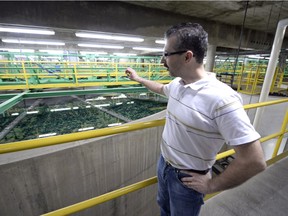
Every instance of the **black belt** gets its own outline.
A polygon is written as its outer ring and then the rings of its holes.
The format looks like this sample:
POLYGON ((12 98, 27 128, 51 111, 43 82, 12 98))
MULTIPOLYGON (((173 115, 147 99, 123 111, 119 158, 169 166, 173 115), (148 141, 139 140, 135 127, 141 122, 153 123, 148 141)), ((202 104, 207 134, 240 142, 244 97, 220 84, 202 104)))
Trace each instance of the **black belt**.
POLYGON ((167 161, 165 161, 167 165, 172 167, 177 170, 182 171, 180 170, 187 171, 197 173, 203 175, 207 174, 210 170, 211 169, 201 170, 187 169, 179 169, 174 167, 167 161))

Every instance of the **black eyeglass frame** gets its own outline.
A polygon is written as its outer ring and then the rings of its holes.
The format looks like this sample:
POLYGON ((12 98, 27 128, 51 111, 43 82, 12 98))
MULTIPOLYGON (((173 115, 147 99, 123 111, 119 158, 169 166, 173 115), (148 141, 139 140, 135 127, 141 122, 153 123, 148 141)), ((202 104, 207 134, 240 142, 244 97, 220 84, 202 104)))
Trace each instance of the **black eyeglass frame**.
POLYGON ((186 51, 182 50, 184 51, 169 52, 165 52, 163 53, 163 57, 167 57, 172 55, 181 54, 185 53, 186 52, 190 50, 184 50, 186 51))

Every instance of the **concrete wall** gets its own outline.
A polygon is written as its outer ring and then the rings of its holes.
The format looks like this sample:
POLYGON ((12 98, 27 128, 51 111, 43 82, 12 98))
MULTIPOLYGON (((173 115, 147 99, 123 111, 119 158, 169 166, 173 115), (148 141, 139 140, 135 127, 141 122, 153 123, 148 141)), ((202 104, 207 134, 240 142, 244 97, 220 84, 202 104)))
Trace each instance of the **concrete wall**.
MULTIPOLYGON (((137 182, 152 177, 156 175, 156 165, 159 154, 159 144, 161 137, 163 127, 159 127, 101 138, 71 143, 53 147, 50 147, 0 155, 0 189, 1 193, 0 200, 0 216, 31 216, 49 212, 78 202, 83 201, 137 182)), ((141 215, 145 216, 158 215, 159 212, 156 200, 157 184, 86 210, 72 215, 81 215, 89 216, 93 215, 118 216, 141 215)))

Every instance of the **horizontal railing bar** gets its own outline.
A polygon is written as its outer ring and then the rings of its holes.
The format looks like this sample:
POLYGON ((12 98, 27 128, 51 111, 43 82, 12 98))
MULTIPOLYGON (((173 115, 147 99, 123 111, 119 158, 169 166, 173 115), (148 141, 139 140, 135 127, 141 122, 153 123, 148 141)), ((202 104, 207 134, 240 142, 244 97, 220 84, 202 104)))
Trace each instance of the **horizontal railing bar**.
POLYGON ((92 198, 82 202, 57 210, 44 214, 42 215, 45 216, 54 216, 67 215, 81 211, 88 208, 102 203, 116 198, 135 191, 151 185, 157 183, 157 176, 150 178, 136 183, 119 189, 113 191, 99 196, 94 198, 92 198))
MULTIPOLYGON (((90 89, 80 90, 58 91, 38 92, 29 92, 24 95, 23 98, 27 99, 45 97, 56 97, 74 95, 78 95, 95 94, 114 93, 115 91, 123 93, 136 92, 148 92, 147 88, 143 87, 130 87, 128 88, 124 88, 98 89, 90 89)), ((0 99, 9 99, 9 98, 17 96, 19 94, 0 94, 0 99)))
MULTIPOLYGON (((217 160, 233 155, 235 153, 234 149, 229 149, 231 150, 228 150, 224 152, 217 154, 216 159, 217 160)), ((260 139, 261 144, 262 143, 277 137, 283 134, 281 132, 277 132, 277 133, 272 134, 264 137, 260 139)), ((288 132, 288 130, 286 130, 284 134, 288 132)))
POLYGON ((10 143, 0 145, 0 154, 11 152, 42 147, 48 146, 65 143, 75 141, 94 138, 102 136, 112 135, 122 133, 143 129, 148 128, 160 126, 164 125, 165 119, 159 119, 161 120, 156 120, 137 123, 131 124, 126 124, 122 126, 117 126, 109 128, 105 128, 80 132, 44 138, 35 139, 10 143))
POLYGON ((283 99, 279 100, 269 101, 257 103, 244 105, 244 109, 251 109, 265 106, 274 105, 276 104, 288 102, 288 99, 283 99))
MULTIPOLYGON (((119 197, 124 195, 149 186, 158 182, 157 177, 158 176, 155 176, 150 178, 131 185, 121 188, 99 196, 68 206, 42 215, 43 216, 62 216, 72 214, 86 209, 102 203, 119 197)), ((266 164, 270 165, 283 158, 288 156, 288 151, 285 152, 277 156, 273 159, 268 160, 266 164)), ((208 194, 206 195, 204 200, 207 200, 221 192, 215 192, 217 193, 208 194)), ((228 150, 229 154, 230 155, 234 154, 234 152, 230 150, 229 151, 228 150)))
MULTIPOLYGON (((0 145, 0 154, 30 149, 48 146, 66 143, 69 142, 87 139, 116 134, 121 133, 143 129, 152 127, 161 126, 165 124, 165 118, 160 120, 156 120, 150 121, 131 124, 126 124, 121 126, 117 126, 109 128, 104 128, 100 129, 74 133, 44 138, 21 141, 3 144, 0 145)), ((278 100, 259 103, 259 106, 264 106, 288 102, 288 99, 281 99, 283 100, 278 100)), ((249 109, 258 107, 257 104, 247 104, 249 105, 244 105, 244 109, 249 109)))
MULTIPOLYGON (((267 166, 269 166, 282 159, 288 156, 288 151, 286 151, 282 153, 273 158, 272 158, 267 161, 266 162, 267 166)), ((204 199, 205 201, 222 192, 220 191, 221 192, 217 192, 210 194, 205 195, 204 199)))
MULTIPOLYGON (((160 126, 164 125, 165 119, 155 120, 146 122, 142 122, 128 125, 118 126, 110 128, 105 128, 92 131, 88 131, 59 136, 33 140, 17 142, 9 144, 4 144, 0 146, 0 153, 3 153, 15 151, 17 149, 23 150, 21 145, 25 144, 25 149, 36 148, 35 146, 40 147, 51 145, 51 143, 57 140, 57 144, 76 140, 93 138, 99 136, 104 136, 147 128, 153 127, 160 126), (14 148, 10 149, 13 144, 14 148), (90 133, 89 137, 87 133, 90 133)), ((51 212, 44 214, 44 216, 61 215, 65 215, 74 213, 91 207, 126 194, 140 189, 156 183, 157 183, 157 178, 156 176, 145 180, 128 186, 102 195, 79 203, 51 212)), ((265 102, 258 104, 252 104, 244 106, 245 109, 248 109, 280 103, 288 101, 288 98, 283 100, 265 102)), ((236 152, 232 149, 225 152, 221 153, 217 155, 216 160, 229 156, 236 152)), ((283 134, 278 132, 262 138, 259 140, 262 142, 277 137, 283 134)), ((285 133, 288 131, 286 129, 285 133)))

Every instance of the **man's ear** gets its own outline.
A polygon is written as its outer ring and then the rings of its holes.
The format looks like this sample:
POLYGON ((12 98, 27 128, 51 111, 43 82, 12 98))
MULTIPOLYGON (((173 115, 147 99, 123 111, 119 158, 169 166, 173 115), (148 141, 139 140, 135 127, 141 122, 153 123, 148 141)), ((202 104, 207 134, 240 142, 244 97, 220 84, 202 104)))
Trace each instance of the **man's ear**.
POLYGON ((191 61, 191 60, 194 56, 192 51, 187 51, 186 55, 185 56, 185 61, 187 62, 191 61))

